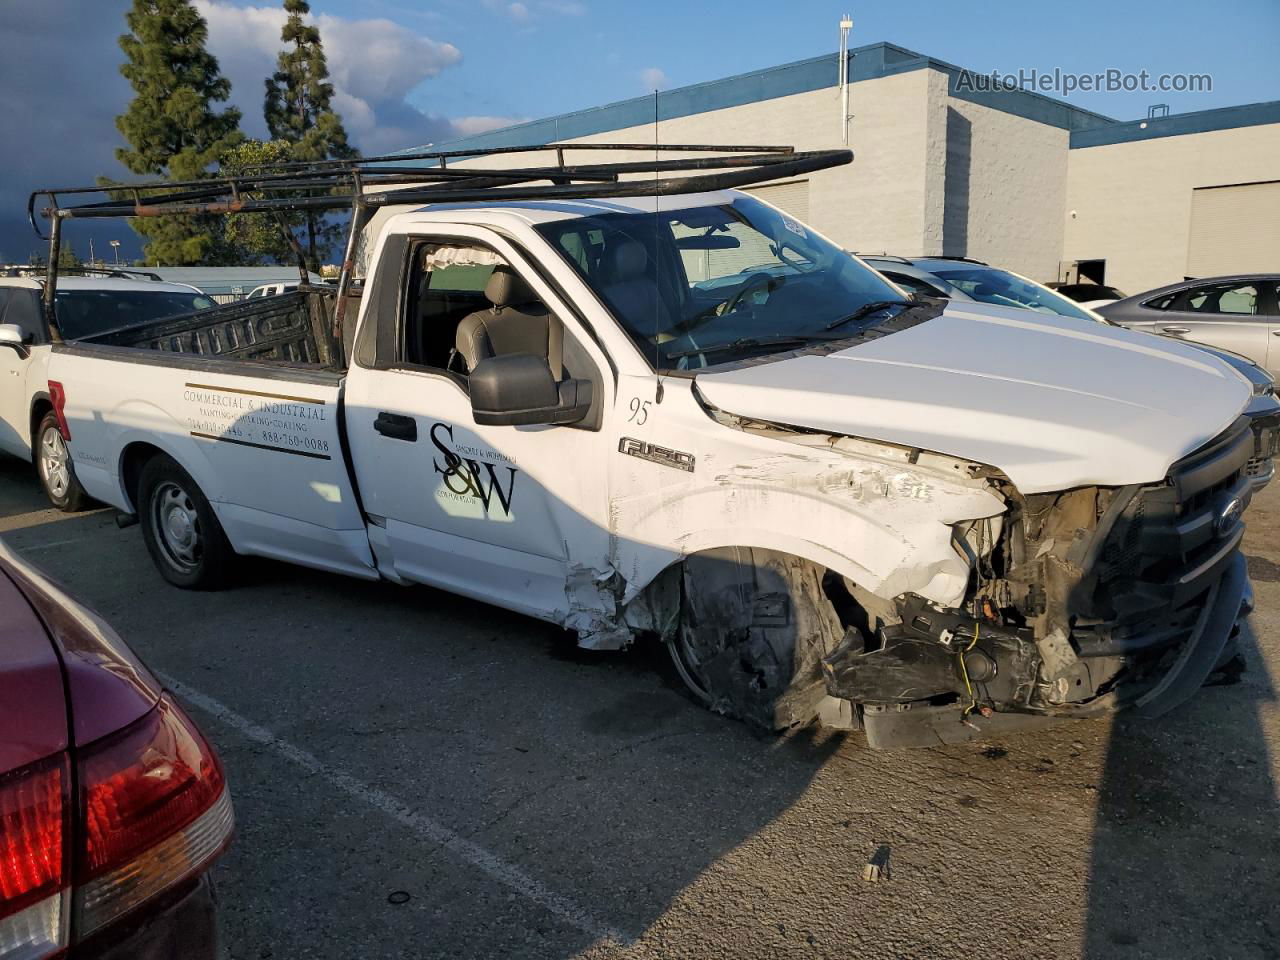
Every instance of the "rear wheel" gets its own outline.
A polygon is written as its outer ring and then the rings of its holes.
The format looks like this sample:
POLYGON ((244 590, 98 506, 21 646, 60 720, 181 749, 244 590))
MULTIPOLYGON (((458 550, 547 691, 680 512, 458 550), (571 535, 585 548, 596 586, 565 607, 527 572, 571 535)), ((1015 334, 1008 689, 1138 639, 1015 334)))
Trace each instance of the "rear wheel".
POLYGON ((803 559, 771 551, 748 548, 723 548, 692 556, 684 564, 680 626, 667 643, 675 666, 694 696, 714 710, 773 731, 812 721, 827 692, 819 661, 841 641, 844 629, 822 586, 823 568, 803 559))
POLYGON ((55 413, 49 410, 42 418, 36 430, 33 454, 37 472, 48 499, 56 508, 65 512, 75 512, 83 510, 89 498, 75 475, 74 467, 67 444, 62 435, 55 413))
POLYGON ((234 553, 209 502, 189 475, 170 457, 159 455, 147 462, 141 471, 138 496, 139 518, 147 547, 162 577, 176 586, 192 589, 216 589, 226 583, 234 553))

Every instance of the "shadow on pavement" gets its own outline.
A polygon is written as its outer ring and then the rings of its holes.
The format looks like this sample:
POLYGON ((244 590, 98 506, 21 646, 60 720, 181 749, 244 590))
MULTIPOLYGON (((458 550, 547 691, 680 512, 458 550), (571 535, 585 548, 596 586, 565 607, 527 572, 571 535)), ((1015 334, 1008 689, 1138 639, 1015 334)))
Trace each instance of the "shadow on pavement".
POLYGON ((1240 644, 1249 668, 1239 684, 1204 689, 1191 702, 1152 722, 1121 714, 1114 723, 1101 780, 1089 880, 1084 952, 1086 957, 1181 958, 1224 957, 1272 958, 1280 956, 1280 908, 1259 910, 1259 903, 1275 905, 1280 897, 1280 810, 1260 708, 1276 698, 1252 630, 1246 630, 1240 644))

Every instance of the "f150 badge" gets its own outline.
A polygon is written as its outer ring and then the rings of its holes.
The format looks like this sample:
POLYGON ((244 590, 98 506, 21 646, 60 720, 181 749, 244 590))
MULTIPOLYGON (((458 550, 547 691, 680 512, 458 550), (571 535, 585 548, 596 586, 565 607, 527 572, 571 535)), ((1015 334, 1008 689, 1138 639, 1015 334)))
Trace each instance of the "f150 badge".
POLYGON ((668 448, 630 437, 622 437, 619 443, 619 452, 662 465, 687 472, 695 472, 695 458, 693 454, 668 448))

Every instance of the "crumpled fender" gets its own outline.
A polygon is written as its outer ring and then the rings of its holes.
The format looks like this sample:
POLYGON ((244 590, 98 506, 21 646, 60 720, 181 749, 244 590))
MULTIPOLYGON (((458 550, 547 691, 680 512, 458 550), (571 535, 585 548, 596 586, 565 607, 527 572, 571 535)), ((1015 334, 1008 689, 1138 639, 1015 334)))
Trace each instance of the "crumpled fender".
POLYGON ((881 459, 839 450, 836 438, 824 446, 800 445, 769 439, 767 452, 736 451, 736 457, 703 457, 686 484, 614 499, 611 506, 613 528, 628 534, 615 539, 613 564, 627 582, 622 602, 629 602, 663 570, 681 557, 719 546, 758 547, 798 555, 837 572, 886 600, 909 591, 949 607, 962 603, 969 576, 969 564, 953 547, 951 523, 997 516, 1007 510, 1004 501, 983 481, 945 471, 941 466, 881 459))

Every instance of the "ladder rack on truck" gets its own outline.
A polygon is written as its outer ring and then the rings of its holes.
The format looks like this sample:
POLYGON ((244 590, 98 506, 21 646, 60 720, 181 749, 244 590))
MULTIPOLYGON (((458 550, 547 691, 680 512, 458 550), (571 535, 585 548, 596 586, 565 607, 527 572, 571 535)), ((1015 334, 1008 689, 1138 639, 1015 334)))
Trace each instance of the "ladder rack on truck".
POLYGON ((251 311, 242 316, 221 306, 189 318, 166 319, 167 335, 116 332, 108 342, 198 353, 225 347, 218 355, 300 360, 302 353, 334 369, 345 368, 344 321, 352 294, 356 242, 373 209, 388 205, 665 196, 733 188, 777 180, 849 163, 853 154, 847 150, 796 151, 788 146, 667 144, 556 143, 477 150, 399 153, 358 159, 269 165, 231 176, 217 175, 204 179, 34 190, 28 201, 28 217, 38 236, 45 239, 36 222, 38 199, 48 199, 39 212, 50 221, 48 278, 44 291, 44 313, 52 338, 60 339, 55 306, 62 221, 70 219, 297 212, 351 210, 351 219, 340 277, 335 293, 305 285, 280 324, 281 314, 265 319, 276 347, 289 338, 288 329, 311 335, 312 343, 273 357, 250 342, 255 329, 242 321, 261 319, 251 311), (556 163, 501 169, 450 166, 450 161, 471 161, 490 156, 543 153, 551 151, 556 163), (565 160, 568 151, 650 153, 652 159, 570 164, 565 160), (313 320, 321 312, 330 316, 324 330, 316 329, 313 320))

